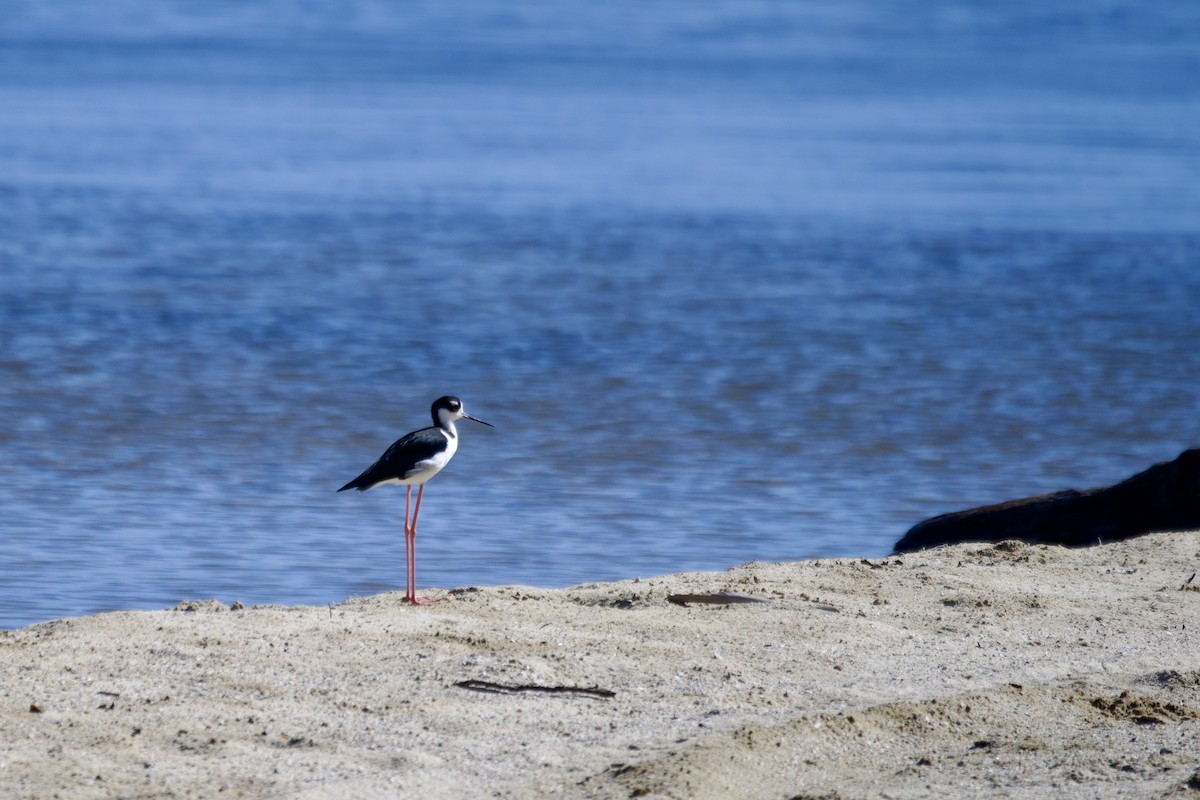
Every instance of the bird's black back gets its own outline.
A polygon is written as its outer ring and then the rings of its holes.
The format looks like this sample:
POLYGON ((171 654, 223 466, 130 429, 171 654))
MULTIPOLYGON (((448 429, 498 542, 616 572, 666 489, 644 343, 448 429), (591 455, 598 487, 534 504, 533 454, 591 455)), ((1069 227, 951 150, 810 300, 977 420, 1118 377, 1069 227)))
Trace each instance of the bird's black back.
POLYGON ((378 460, 357 477, 342 487, 338 491, 353 489, 365 491, 382 482, 393 479, 404 479, 413 473, 416 464, 431 458, 446 448, 447 438, 438 427, 429 427, 409 433, 392 444, 378 460))

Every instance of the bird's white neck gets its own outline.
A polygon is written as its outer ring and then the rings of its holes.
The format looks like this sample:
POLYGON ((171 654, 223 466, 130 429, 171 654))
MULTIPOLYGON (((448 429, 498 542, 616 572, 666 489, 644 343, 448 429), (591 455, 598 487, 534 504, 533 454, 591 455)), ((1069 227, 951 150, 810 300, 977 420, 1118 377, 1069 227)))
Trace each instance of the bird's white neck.
POLYGON ((455 418, 441 411, 438 416, 438 426, 450 439, 454 439, 458 436, 455 424, 455 418))

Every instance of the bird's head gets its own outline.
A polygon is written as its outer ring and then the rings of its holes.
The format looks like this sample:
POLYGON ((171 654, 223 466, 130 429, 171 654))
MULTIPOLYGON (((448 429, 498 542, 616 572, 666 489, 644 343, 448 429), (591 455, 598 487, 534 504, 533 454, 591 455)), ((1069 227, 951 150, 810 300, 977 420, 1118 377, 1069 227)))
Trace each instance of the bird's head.
POLYGON ((436 426, 445 428, 457 419, 468 419, 490 427, 494 426, 467 413, 460 399, 453 396, 443 396, 434 402, 431 409, 432 416, 436 426))

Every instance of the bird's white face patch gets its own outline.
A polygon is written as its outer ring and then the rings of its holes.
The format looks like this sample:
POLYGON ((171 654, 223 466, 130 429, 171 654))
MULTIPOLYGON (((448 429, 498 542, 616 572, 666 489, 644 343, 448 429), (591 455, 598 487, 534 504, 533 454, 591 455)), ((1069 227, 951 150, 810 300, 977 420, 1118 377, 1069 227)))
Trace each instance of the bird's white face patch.
POLYGON ((453 423, 463 417, 464 412, 461 403, 451 406, 438 409, 438 417, 440 422, 450 434, 452 436, 456 435, 455 429, 453 423))

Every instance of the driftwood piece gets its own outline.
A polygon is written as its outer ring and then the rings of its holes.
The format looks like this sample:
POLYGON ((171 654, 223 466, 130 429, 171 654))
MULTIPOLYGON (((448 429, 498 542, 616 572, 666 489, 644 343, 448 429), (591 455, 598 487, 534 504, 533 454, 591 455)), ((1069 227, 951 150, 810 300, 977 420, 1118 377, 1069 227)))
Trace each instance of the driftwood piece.
POLYGON ((714 594, 676 594, 667 596, 667 601, 673 604, 685 606, 692 604, 718 604, 722 605, 748 603, 756 603, 767 602, 764 599, 740 594, 722 593, 714 594))
POLYGON ((609 699, 616 696, 615 692, 597 687, 553 686, 547 686, 532 684, 503 684, 480 680, 465 680, 454 683, 454 686, 474 691, 503 694, 514 694, 524 692, 554 694, 564 694, 582 696, 598 699, 609 699))
POLYGON ((1118 541, 1151 532, 1200 529, 1200 449, 1190 449, 1172 461, 1160 463, 1113 486, 1082 491, 1070 490, 945 514, 920 522, 909 530, 895 545, 895 552, 900 553, 960 542, 994 542, 1009 539, 1070 546, 1085 546, 1118 541))

